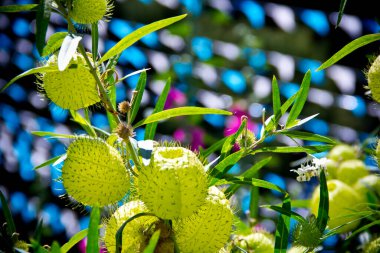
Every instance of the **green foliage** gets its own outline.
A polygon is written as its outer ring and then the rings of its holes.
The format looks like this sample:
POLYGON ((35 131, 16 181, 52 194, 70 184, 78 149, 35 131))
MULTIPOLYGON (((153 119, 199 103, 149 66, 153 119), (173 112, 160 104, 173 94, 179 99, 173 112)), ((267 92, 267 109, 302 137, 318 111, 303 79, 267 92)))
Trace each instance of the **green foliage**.
POLYGON ((98 207, 94 207, 91 212, 90 218, 88 231, 87 242, 86 252, 93 253, 91 252, 95 253, 99 252, 99 244, 98 240, 99 236, 99 227, 98 229, 100 218, 100 208, 98 207))
POLYGON ((143 94, 145 90, 147 76, 146 71, 143 71, 140 75, 135 91, 138 93, 134 94, 131 102, 132 103, 132 107, 130 113, 129 119, 128 119, 130 124, 132 124, 134 120, 137 115, 139 109, 143 94))

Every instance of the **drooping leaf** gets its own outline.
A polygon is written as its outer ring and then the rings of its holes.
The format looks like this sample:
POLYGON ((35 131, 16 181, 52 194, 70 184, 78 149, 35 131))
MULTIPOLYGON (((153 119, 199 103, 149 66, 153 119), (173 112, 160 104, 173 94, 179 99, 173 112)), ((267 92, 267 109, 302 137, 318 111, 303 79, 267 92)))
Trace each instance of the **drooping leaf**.
POLYGON ((154 253, 156 247, 159 239, 160 237, 160 230, 156 230, 158 231, 155 231, 151 237, 147 246, 144 250, 143 253, 154 253))
POLYGON ((14 221, 10 210, 7 202, 1 190, 0 189, 0 194, 1 206, 3 211, 4 217, 7 223, 7 229, 8 235, 11 235, 16 232, 16 229, 14 221))
POLYGON ((0 6, 0 12, 14 12, 31 11, 37 11, 38 5, 39 4, 24 4, 22 5, 12 5, 0 6))
POLYGON ((58 242, 54 241, 51 247, 50 253, 61 253, 60 246, 58 242))
POLYGON ((339 11, 337 21, 335 28, 337 28, 339 25, 343 16, 344 11, 347 1, 348 0, 341 0, 340 3, 339 11))
POLYGON ((336 142, 328 137, 312 133, 308 132, 296 131, 291 131, 287 130, 285 131, 281 131, 281 133, 289 137, 296 138, 304 140, 312 141, 323 142, 333 144, 337 143, 336 142))
POLYGON ((116 55, 121 53, 127 48, 139 40, 146 35, 170 25, 186 17, 188 15, 186 14, 178 16, 158 21, 142 27, 134 31, 125 37, 121 40, 104 54, 99 61, 99 64, 107 60, 116 55))
MULTIPOLYGON (((243 173, 241 175, 244 179, 245 180, 249 180, 253 178, 259 171, 262 168, 269 163, 272 158, 273 157, 268 157, 256 163, 251 167, 243 173)), ((229 197, 233 195, 240 187, 242 185, 236 184, 229 186, 225 192, 225 195, 229 197)))
POLYGON ((93 207, 90 216, 89 226, 88 230, 87 241, 86 252, 93 253, 98 253, 99 251, 99 231, 100 213, 100 208, 98 207, 93 207))
MULTIPOLYGON (((278 219, 276 228, 275 237, 275 248, 274 252, 277 253, 286 253, 288 244, 288 238, 290 230, 290 219, 289 215, 281 214, 278 219)), ((282 208, 283 210, 287 212, 291 212, 291 203, 290 196, 286 195, 283 201, 282 208)))
POLYGON ((146 71, 143 71, 140 75, 136 88, 137 93, 134 97, 132 103, 130 115, 130 122, 128 123, 132 124, 134 120, 137 115, 143 95, 145 89, 147 78, 147 76, 146 71))
MULTIPOLYGON (((169 78, 166 83, 164 88, 161 93, 156 103, 156 105, 153 111, 153 113, 157 113, 162 111, 164 108, 167 97, 170 90, 171 84, 171 79, 169 78)), ((145 140, 149 140, 149 139, 153 140, 156 132, 157 126, 157 122, 153 122, 146 125, 145 130, 145 134, 144 138, 145 140)))
POLYGON ((50 67, 46 66, 42 66, 44 67, 38 67, 30 69, 20 74, 12 79, 5 85, 1 88, 0 92, 2 92, 12 84, 21 78, 26 76, 38 73, 43 73, 57 71, 57 69, 55 68, 50 67))
POLYGON ((168 119, 173 117, 189 115, 197 115, 212 114, 231 115, 232 113, 227 111, 218 109, 210 108, 196 107, 191 106, 187 107, 182 107, 165 110, 151 115, 135 124, 135 128, 139 127, 146 124, 159 121, 168 119))
POLYGON ((49 21, 50 20, 52 0, 40 0, 39 3, 37 10, 36 21, 36 46, 38 51, 42 56, 44 45, 45 47, 45 39, 49 21))
POLYGON ((281 193, 285 195, 289 195, 288 194, 285 190, 278 186, 270 182, 263 180, 255 178, 254 178, 247 180, 246 180, 240 176, 238 177, 232 177, 227 180, 231 183, 233 183, 245 185, 251 185, 263 188, 270 190, 273 190, 281 193))
POLYGON ((61 158, 64 154, 60 155, 59 155, 52 158, 42 163, 34 168, 32 169, 35 170, 36 170, 44 167, 54 163, 55 162, 61 158))
POLYGON ((77 50, 79 43, 82 39, 82 37, 81 36, 77 36, 73 34, 68 34, 64 39, 62 43, 61 48, 58 55, 58 67, 59 71, 62 71, 66 69, 77 50))
POLYGON ((370 43, 380 40, 380 33, 376 33, 378 34, 370 34, 362 36, 356 39, 349 43, 331 57, 320 66, 318 67, 317 71, 325 69, 331 66, 352 52, 357 49, 370 43))
POLYGON ((70 240, 61 247, 61 253, 67 253, 70 249, 87 236, 88 230, 89 229, 85 229, 80 231, 70 238, 70 240))
POLYGON ((287 210, 289 209, 284 209, 283 207, 271 205, 264 205, 260 207, 263 207, 268 208, 280 213, 287 216, 292 218, 298 221, 299 222, 306 222, 306 221, 302 216, 295 212, 291 211, 287 210))
POLYGON ((317 223, 318 227, 321 232, 324 232, 325 228, 326 228, 329 217, 328 215, 329 213, 329 195, 328 191, 327 182, 324 170, 321 170, 320 175, 320 198, 318 210, 317 223))
POLYGON ((259 148, 251 152, 252 155, 258 153, 266 152, 283 153, 288 153, 305 152, 309 154, 318 153, 330 150, 334 145, 316 145, 312 146, 289 146, 271 147, 267 147, 259 148))
POLYGON ((74 110, 70 110, 70 113, 72 117, 73 121, 81 125, 81 126, 89 135, 93 137, 97 137, 97 136, 96 132, 91 124, 78 112, 74 110))
POLYGON ((64 39, 68 34, 67 32, 56 32, 58 33, 54 33, 48 40, 46 45, 43 49, 41 56, 44 57, 49 55, 53 53, 58 50, 61 46, 64 39))
POLYGON ((77 138, 77 136, 73 135, 64 134, 60 134, 52 132, 40 131, 32 131, 31 133, 34 135, 42 137, 46 137, 59 138, 66 138, 70 139, 77 138))
POLYGON ((286 127, 292 125, 293 122, 297 119, 300 114, 307 99, 309 88, 310 86, 311 74, 310 70, 308 70, 305 75, 301 84, 301 86, 291 110, 290 111, 288 118, 286 122, 286 127))
POLYGON ((213 178, 210 181, 209 186, 211 186, 215 184, 218 180, 218 179, 222 179, 225 174, 227 173, 229 168, 235 164, 241 159, 243 154, 243 150, 241 150, 232 154, 231 154, 225 158, 214 167, 210 174, 213 178))
POLYGON ((96 61, 98 53, 98 42, 99 38, 98 31, 98 22, 96 22, 91 25, 92 30, 91 28, 92 45, 92 57, 94 61, 96 61))

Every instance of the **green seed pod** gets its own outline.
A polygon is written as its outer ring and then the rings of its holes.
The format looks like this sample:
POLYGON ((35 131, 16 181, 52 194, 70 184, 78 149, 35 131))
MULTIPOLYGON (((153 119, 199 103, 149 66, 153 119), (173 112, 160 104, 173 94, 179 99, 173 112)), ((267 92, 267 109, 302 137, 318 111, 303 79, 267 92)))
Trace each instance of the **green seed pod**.
POLYGON ((369 172, 366 167, 364 163, 360 160, 354 159, 352 160, 347 160, 341 163, 339 167, 338 168, 336 176, 338 180, 339 180, 349 185, 353 186, 356 181, 361 178, 369 174, 369 172))
POLYGON ((65 109, 76 110, 90 106, 100 101, 98 93, 96 81, 88 68, 82 55, 75 54, 68 67, 63 71, 58 71, 57 63, 57 55, 52 55, 47 63, 48 66, 56 67, 57 71, 44 73, 40 76, 41 82, 41 87, 45 90, 47 97, 59 106, 65 109))
MULTIPOLYGON (((149 241, 149 236, 151 235, 149 229, 154 223, 158 222, 158 218, 153 216, 142 216, 133 220, 126 225, 123 230, 122 239, 122 253, 128 253, 143 252, 149 241)), ((117 209, 107 222, 105 228, 105 233, 104 240, 107 250, 107 252, 112 253, 116 252, 116 241, 115 237, 118 230, 122 225, 125 221, 139 213, 148 212, 147 208, 142 201, 130 201, 117 209)))
POLYGON ((96 22, 100 20, 105 16, 107 16, 110 11, 113 7, 108 0, 73 0, 72 3, 72 9, 70 13, 70 17, 76 22, 82 24, 91 24, 96 22))
POLYGON ((321 238, 323 234, 318 227, 317 220, 314 215, 311 215, 307 220, 302 222, 298 222, 292 234, 293 245, 298 246, 305 247, 310 249, 314 249, 318 247, 321 242, 321 238))
POLYGON ((232 228, 233 214, 229 205, 229 201, 225 197, 223 193, 216 187, 211 187, 208 194, 205 204, 200 207, 196 213, 186 218, 175 220, 173 222, 173 228, 175 236, 175 240, 181 253, 196 253, 200 252, 205 253, 212 253, 217 252, 228 242, 232 228))
POLYGON ((240 148, 248 148, 252 146, 256 140, 256 138, 255 134, 251 131, 247 129, 246 130, 242 130, 244 131, 240 134, 236 140, 236 142, 240 148))
MULTIPOLYGON (((338 233, 343 233, 348 232, 352 230, 357 227, 360 221, 358 216, 342 217, 346 215, 354 214, 358 211, 362 210, 365 206, 363 205, 364 199, 359 195, 355 191, 355 190, 346 184, 338 180, 327 180, 327 185, 329 193, 329 219, 328 224, 329 230, 339 226, 347 224, 339 229, 338 228, 338 233), (353 223, 345 224, 349 222, 353 223)), ((314 215, 318 215, 318 210, 320 197, 319 193, 320 193, 319 187, 316 187, 312 196, 310 204, 311 204, 311 211, 314 215)))
POLYGON ((378 194, 380 197, 380 177, 376 175, 369 175, 359 179, 354 186, 354 188, 359 195, 363 196, 367 196, 368 191, 369 192, 372 192, 378 194))
POLYGON ((117 150, 100 139, 94 138, 80 137, 70 144, 67 151, 67 156, 62 169, 62 176, 63 184, 69 195, 82 204, 92 206, 103 206, 114 203, 122 199, 128 191, 130 187, 130 177, 125 167, 122 159, 117 150))
POLYGON ((331 159, 327 159, 326 162, 326 166, 328 174, 326 175, 327 177, 327 179, 335 179, 337 178, 337 174, 339 163, 331 159))
POLYGON ((365 246, 363 252, 366 253, 379 253, 380 251, 380 237, 376 238, 372 240, 368 243, 365 246))
MULTIPOLYGON (((307 248, 298 246, 293 246, 295 247, 291 247, 287 252, 288 253, 304 253, 307 248)), ((307 252, 309 252, 308 250, 307 252)))
POLYGON ((371 91, 372 98, 379 103, 380 103, 380 56, 378 56, 372 64, 368 71, 367 75, 368 83, 368 87, 371 91))
POLYGON ((161 218, 166 219, 173 219, 187 217, 194 213, 205 201, 207 194, 207 179, 204 167, 195 154, 190 150, 180 147, 158 147, 153 150, 151 161, 149 166, 144 166, 138 177, 137 186, 141 199, 151 211, 161 218))
POLYGON ((234 240, 234 244, 239 247, 249 252, 262 253, 270 253, 274 252, 274 243, 275 243, 273 235, 267 232, 263 231, 258 231, 251 234, 244 236, 239 236, 234 240))
POLYGON ((332 148, 327 156, 327 158, 331 159, 337 162, 341 162, 345 160, 354 159, 358 158, 357 157, 357 153, 356 150, 352 147, 345 144, 338 144, 340 145, 336 145, 333 149, 332 148))

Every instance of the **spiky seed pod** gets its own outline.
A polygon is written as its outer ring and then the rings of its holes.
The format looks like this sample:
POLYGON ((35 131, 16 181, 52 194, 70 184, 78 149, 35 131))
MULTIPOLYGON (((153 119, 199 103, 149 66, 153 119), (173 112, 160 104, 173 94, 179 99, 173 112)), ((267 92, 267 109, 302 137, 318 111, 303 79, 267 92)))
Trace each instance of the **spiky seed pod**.
POLYGON ((128 101, 124 101, 118 104, 118 109, 120 113, 125 114, 126 114, 130 111, 131 107, 130 103, 128 101))
POLYGON ((100 20, 105 16, 109 15, 110 12, 113 7, 109 0, 72 0, 72 9, 70 13, 70 17, 76 22, 82 24, 91 24, 96 22, 100 20))
POLYGON ((376 237, 378 238, 373 239, 365 245, 363 252, 366 253, 379 253, 380 251, 380 237, 376 237))
MULTIPOLYGON (((329 219, 328 224, 329 230, 339 226, 345 225, 336 231, 339 233, 343 233, 348 232, 357 227, 360 222, 358 219, 360 217, 356 216, 347 217, 347 215, 353 214, 358 211, 362 210, 365 206, 363 204, 365 200, 362 196, 358 195, 356 191, 352 188, 346 184, 338 180, 328 180, 327 185, 329 193, 329 219)), ((313 193, 310 204, 311 211, 314 215, 318 214, 319 201, 320 197, 319 193, 320 193, 319 187, 316 187, 313 193)))
POLYGON ((274 250, 274 243, 275 243, 273 235, 267 232, 263 231, 257 231, 255 232, 245 236, 239 236, 234 240, 234 244, 239 247, 249 252, 262 253, 272 253, 274 250))
POLYGON ((115 130, 115 131, 119 137, 125 140, 125 139, 129 139, 129 137, 133 137, 135 134, 132 126, 123 122, 122 122, 120 123, 119 123, 115 130))
POLYGON ((102 140, 98 138, 79 137, 69 145, 67 152, 67 156, 62 169, 62 176, 63 184, 69 195, 82 204, 92 206, 103 206, 114 203, 123 198, 130 188, 130 177, 125 167, 122 159, 117 150, 102 140))
POLYGON ((355 159, 351 159, 353 160, 347 160, 343 162, 342 162, 338 168, 336 176, 338 180, 339 180, 347 184, 352 186, 359 179, 369 174, 369 172, 362 160, 355 159))
POLYGON ((218 252, 228 241, 232 228, 233 214, 228 201, 223 193, 216 187, 214 186, 210 188, 205 204, 200 207, 196 213, 186 218, 180 219, 173 221, 173 228, 175 236, 175 240, 181 253, 196 253, 200 252, 207 253, 211 253, 218 252))
POLYGON ((323 234, 318 227, 317 220, 314 215, 311 215, 306 221, 302 222, 298 222, 292 234, 292 240, 294 245, 297 246, 302 246, 310 249, 314 249, 318 247, 321 242, 321 238, 323 234))
POLYGON ((327 158, 331 159, 337 162, 341 162, 345 160, 356 159, 357 157, 357 151, 352 147, 348 145, 344 144, 338 144, 340 145, 336 145, 333 149, 332 148, 327 156, 327 158))
POLYGON ((247 129, 248 130, 243 130, 243 131, 238 137, 236 140, 236 142, 239 146, 241 148, 248 148, 252 146, 256 140, 255 134, 251 131, 247 129))
POLYGON ((57 69, 57 71, 43 73, 40 77, 41 81, 40 86, 45 90, 47 97, 60 107, 67 109, 76 110, 90 106, 100 101, 98 93, 96 81, 87 66, 85 60, 81 54, 75 54, 68 67, 63 71, 59 71, 57 65, 57 55, 52 55, 48 61, 47 65, 57 69))
MULTIPOLYGON (((159 218, 152 216, 142 216, 133 220, 126 225, 123 230, 122 239, 122 253, 130 253, 143 252, 149 240, 151 233, 150 229, 154 223, 158 222, 159 218)), ((137 200, 131 201, 118 208, 106 223, 105 230, 104 240, 107 250, 107 252, 112 253, 116 252, 116 241, 115 237, 118 230, 125 221, 139 213, 148 212, 148 210, 142 201, 137 200)))
POLYGON ((372 64, 368 71, 367 75, 368 83, 368 87, 371 91, 371 95, 373 99, 379 103, 380 103, 380 56, 378 56, 372 64))
POLYGON ((179 147, 158 147, 153 149, 150 165, 143 168, 140 172, 137 182, 137 188, 140 195, 141 199, 151 211, 161 218, 166 219, 173 219, 187 217, 194 213, 205 201, 207 194, 207 179, 204 167, 195 154, 191 151, 185 148, 179 147))

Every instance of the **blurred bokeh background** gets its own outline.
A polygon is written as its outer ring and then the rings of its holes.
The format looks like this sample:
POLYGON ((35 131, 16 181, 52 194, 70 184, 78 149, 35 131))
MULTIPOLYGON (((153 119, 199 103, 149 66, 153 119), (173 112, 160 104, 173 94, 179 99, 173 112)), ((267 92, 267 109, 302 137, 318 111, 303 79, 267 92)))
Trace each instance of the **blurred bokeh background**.
MULTIPOLYGON (((344 45, 361 35, 380 32, 371 1, 348 1, 346 11, 339 26, 335 27, 340 1, 283 1, 223 0, 130 0, 115 2, 114 14, 111 20, 100 24, 100 54, 104 52, 133 30, 154 21, 189 12, 187 19, 145 37, 139 42, 130 47, 121 55, 117 70, 120 77, 143 68, 149 68, 147 86, 138 120, 150 114, 168 77, 173 81, 166 108, 191 105, 219 108, 234 112, 234 116, 228 117, 214 115, 174 119, 159 124, 156 140, 176 140, 195 149, 210 146, 219 139, 236 131, 242 115, 248 115, 250 129, 259 135, 264 107, 267 117, 272 114, 271 101, 271 79, 274 74, 279 81, 282 103, 297 91, 304 74, 308 69, 312 69, 312 84, 307 104, 301 114, 303 118, 319 112, 318 117, 305 124, 302 129, 318 134, 330 136, 346 143, 357 144, 369 137, 379 124, 380 106, 366 95, 365 69, 370 65, 368 59, 379 53, 377 42, 358 50, 327 70, 316 72, 316 68, 344 45)), ((36 89, 35 78, 31 76, 19 80, 0 95, 0 190, 6 194, 22 239, 31 236, 39 219, 43 218, 44 226, 43 242, 49 244, 54 240, 64 243, 71 236, 88 225, 88 212, 82 209, 73 211, 68 200, 58 197, 65 193, 62 184, 56 180, 60 177, 60 166, 50 166, 34 171, 33 168, 50 158, 65 153, 68 140, 45 139, 31 135, 29 131, 52 131, 60 133, 82 133, 77 125, 70 121, 68 113, 41 96, 36 89)), ((17 75, 43 62, 34 46, 35 36, 35 13, 0 14, 0 87, 17 75)), ((300 184, 295 179, 295 174, 289 172, 291 162, 300 158, 303 154, 289 155, 273 155, 272 162, 261 171, 260 177, 287 189, 294 199, 307 199, 316 183, 300 184)), ((117 86, 117 102, 128 99, 139 78, 136 74, 117 86)), ((242 189, 236 201, 238 213, 242 218, 247 217, 250 200, 249 189, 242 189)), ((260 208, 260 225, 272 233, 275 229, 276 213, 260 208)), ((93 124, 98 127, 108 129, 107 117, 98 107, 91 108, 93 124)), ((66 24, 60 16, 52 14, 47 36, 66 29, 66 24)), ((242 172, 264 156, 245 159, 229 171, 235 174, 242 172)), ((262 191, 260 203, 275 204, 280 203, 280 197, 272 192, 262 191)), ((289 138, 267 139, 264 145, 296 145, 289 138)), ((337 236, 325 242, 326 249, 332 253, 341 241, 337 236)), ((86 45, 90 48, 91 38, 87 27, 81 27, 86 45)), ((27 0, 12 1, 2 0, 1 5, 35 3, 27 0)), ((139 127, 136 131, 137 140, 144 137, 144 129, 139 127)), ((369 156, 365 163, 375 170, 374 161, 369 156)))

